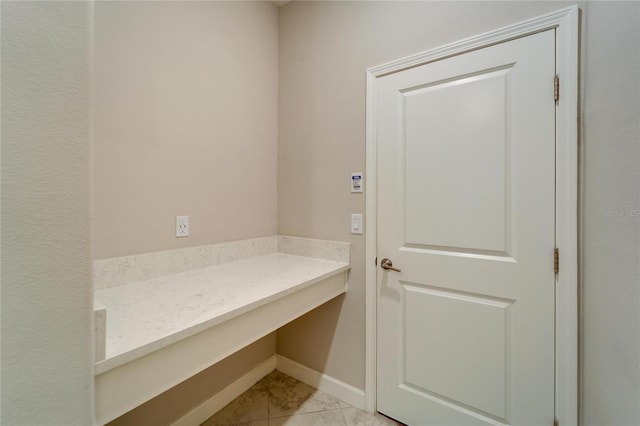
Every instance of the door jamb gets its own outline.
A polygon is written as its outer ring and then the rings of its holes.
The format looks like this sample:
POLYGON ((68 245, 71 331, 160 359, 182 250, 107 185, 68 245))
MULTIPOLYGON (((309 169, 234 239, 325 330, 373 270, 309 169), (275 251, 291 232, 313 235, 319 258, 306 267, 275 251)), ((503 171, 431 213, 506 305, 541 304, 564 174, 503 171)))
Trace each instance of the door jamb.
POLYGON ((377 315, 376 278, 377 268, 373 261, 377 255, 376 217, 377 193, 377 78, 406 69, 546 30, 556 29, 556 71, 560 77, 560 99, 556 111, 556 246, 561 254, 561 268, 556 276, 555 409, 556 419, 563 424, 570 425, 579 423, 578 402, 579 389, 578 326, 578 80, 579 20, 579 6, 573 6, 535 18, 371 68, 367 69, 366 126, 366 214, 368 225, 366 231, 365 277, 366 293, 365 316, 366 331, 365 354, 365 409, 370 412, 376 412, 376 343, 377 315))

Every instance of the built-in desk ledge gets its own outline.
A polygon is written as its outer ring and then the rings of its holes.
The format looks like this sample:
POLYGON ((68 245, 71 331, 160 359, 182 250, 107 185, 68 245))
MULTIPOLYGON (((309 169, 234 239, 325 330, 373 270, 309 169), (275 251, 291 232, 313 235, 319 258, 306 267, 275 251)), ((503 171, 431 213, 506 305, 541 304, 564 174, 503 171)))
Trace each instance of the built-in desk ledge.
POLYGON ((96 261, 94 267, 96 314, 96 422, 105 424, 311 310, 346 291, 347 276, 350 265, 350 244, 285 236, 268 237, 178 250, 96 261))

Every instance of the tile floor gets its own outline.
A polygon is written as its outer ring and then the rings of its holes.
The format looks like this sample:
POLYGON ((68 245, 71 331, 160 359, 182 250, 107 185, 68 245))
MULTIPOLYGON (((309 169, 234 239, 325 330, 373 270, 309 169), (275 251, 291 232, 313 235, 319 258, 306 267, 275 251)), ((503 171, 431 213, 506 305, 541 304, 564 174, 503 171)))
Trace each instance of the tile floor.
POLYGON ((200 426, 280 426, 284 425, 293 426, 395 426, 401 425, 381 415, 372 415, 353 407, 334 397, 307 385, 287 375, 275 370, 206 421, 200 426))

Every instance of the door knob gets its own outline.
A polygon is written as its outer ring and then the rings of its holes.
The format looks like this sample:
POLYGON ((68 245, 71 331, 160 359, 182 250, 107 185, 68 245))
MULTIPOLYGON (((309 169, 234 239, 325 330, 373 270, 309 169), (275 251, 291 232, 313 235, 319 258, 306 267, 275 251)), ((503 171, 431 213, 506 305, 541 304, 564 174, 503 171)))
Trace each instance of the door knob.
POLYGON ((381 267, 386 270, 390 270, 398 272, 401 272, 401 270, 392 267, 393 265, 391 260, 387 258, 385 258, 381 260, 381 267))

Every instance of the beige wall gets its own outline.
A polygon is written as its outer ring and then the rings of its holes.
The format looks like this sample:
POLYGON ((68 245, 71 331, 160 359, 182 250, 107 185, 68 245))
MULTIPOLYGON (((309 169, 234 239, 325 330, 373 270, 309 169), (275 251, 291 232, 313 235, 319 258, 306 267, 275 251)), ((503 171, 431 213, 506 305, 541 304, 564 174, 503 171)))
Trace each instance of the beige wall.
MULTIPOLYGON (((365 197, 348 193, 349 172, 365 170, 365 70, 370 67, 564 7, 572 3, 553 2, 292 2, 280 10, 278 219, 279 233, 353 242, 349 292, 278 331, 278 353, 359 388, 364 388, 364 237, 349 235, 349 213, 365 213, 365 197)), ((638 268, 638 217, 613 218, 604 216, 604 209, 638 209, 638 96, 639 72, 638 3, 580 3, 584 8, 583 73, 585 114, 584 137, 584 206, 581 211, 584 222, 582 250, 584 254, 583 299, 583 408, 585 424, 639 424, 640 418, 638 405, 640 384, 638 268)))
MULTIPOLYGON (((94 242, 96 259, 271 235, 277 233, 277 60, 278 12, 275 6, 267 2, 97 2, 95 14, 95 116, 94 183, 94 242), (190 237, 175 239, 175 215, 190 215, 190 237)), ((262 361, 275 354, 275 334, 272 334, 115 420, 113 425, 169 424, 249 371, 262 361)))
POLYGON ((90 85, 89 64, 91 37, 91 4, 83 2, 3 2, 1 6, 2 66, 2 135, 2 241, 2 334, 1 343, 2 365, 0 423, 9 426, 55 425, 88 425, 93 423, 93 374, 90 200, 90 85))
POLYGON ((640 2, 609 3, 603 2, 589 2, 585 10, 584 67, 584 161, 583 254, 584 258, 582 295, 583 339, 582 345, 583 411, 585 425, 640 425, 640 229, 638 213, 640 206, 640 2))
POLYGON ((97 2, 95 18, 95 68, 94 245, 96 259, 271 235, 277 231, 277 97, 278 9, 269 2, 142 2, 97 2), (190 215, 190 237, 175 239, 175 215, 190 215))

